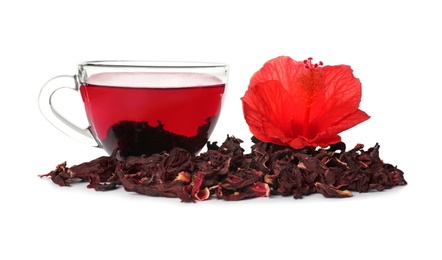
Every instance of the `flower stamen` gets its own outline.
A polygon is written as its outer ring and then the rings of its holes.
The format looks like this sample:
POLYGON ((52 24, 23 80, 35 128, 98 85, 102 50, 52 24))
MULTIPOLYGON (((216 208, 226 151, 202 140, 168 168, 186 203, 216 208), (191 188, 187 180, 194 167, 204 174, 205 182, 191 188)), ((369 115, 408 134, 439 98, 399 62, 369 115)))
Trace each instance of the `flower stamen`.
POLYGON ((304 65, 305 65, 305 69, 310 69, 308 70, 312 69, 317 68, 321 66, 323 66, 323 62, 322 61, 318 61, 320 62, 318 63, 313 64, 312 62, 313 58, 309 57, 309 58, 303 61, 304 65))
POLYGON ((302 131, 303 136, 308 136, 309 134, 310 116, 310 112, 312 104, 317 100, 319 94, 322 89, 322 74, 318 68, 323 65, 323 62, 321 61, 318 63, 313 64, 312 62, 313 58, 309 57, 309 58, 303 61, 305 69, 309 70, 305 73, 301 73, 299 79, 305 91, 305 95, 304 99, 306 106, 304 117, 303 128, 303 133, 302 131))

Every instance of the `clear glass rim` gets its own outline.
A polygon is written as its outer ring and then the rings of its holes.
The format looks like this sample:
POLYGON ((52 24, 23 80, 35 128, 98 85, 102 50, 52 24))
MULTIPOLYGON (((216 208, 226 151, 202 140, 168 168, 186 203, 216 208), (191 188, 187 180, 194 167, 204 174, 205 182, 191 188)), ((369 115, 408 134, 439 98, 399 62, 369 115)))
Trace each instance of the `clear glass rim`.
POLYGON ((212 62, 207 62, 185 61, 159 61, 137 60, 98 60, 96 61, 86 61, 79 64, 82 68, 83 66, 100 67, 110 67, 133 68, 211 68, 228 67, 228 65, 224 63, 212 62))

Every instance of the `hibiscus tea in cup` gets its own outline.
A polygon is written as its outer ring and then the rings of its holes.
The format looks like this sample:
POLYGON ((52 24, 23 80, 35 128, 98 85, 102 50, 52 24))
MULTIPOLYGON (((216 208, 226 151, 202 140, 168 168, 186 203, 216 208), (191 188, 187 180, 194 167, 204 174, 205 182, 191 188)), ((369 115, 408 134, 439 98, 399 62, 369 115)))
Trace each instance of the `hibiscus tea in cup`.
POLYGON ((221 103, 226 84, 220 83, 217 79, 198 74, 169 73, 165 74, 140 73, 135 75, 131 75, 123 73, 113 73, 102 75, 98 74, 90 78, 86 84, 80 86, 81 94, 85 103, 85 109, 96 135, 109 154, 114 149, 118 147, 122 155, 138 155, 170 150, 176 146, 183 148, 195 153, 199 151, 206 143, 218 119, 221 107, 221 103), (112 85, 113 81, 120 82, 119 86, 112 85), (184 86, 181 82, 184 78, 187 83, 184 86), (149 87, 142 83, 149 82, 149 87))
POLYGON ((227 80, 227 66, 222 64, 200 63, 171 64, 167 63, 123 62, 92 62, 80 64, 76 88, 80 93, 84 103, 86 115, 90 125, 87 129, 100 147, 104 148, 109 155, 118 149, 119 156, 123 158, 130 156, 148 155, 170 150, 175 147, 183 148, 195 154, 199 152, 206 144, 217 122, 220 113, 227 80))

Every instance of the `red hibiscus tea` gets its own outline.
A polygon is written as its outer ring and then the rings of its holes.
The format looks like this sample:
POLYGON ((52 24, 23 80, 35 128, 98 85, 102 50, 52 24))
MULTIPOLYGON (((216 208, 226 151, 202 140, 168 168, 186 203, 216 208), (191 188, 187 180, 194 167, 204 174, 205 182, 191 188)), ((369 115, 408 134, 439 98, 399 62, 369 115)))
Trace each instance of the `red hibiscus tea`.
POLYGON ((85 109, 94 134, 99 140, 105 150, 109 153, 118 148, 122 157, 133 155, 151 154, 169 150, 175 147, 185 148, 191 152, 196 153, 204 147, 219 117, 225 86, 219 79, 208 74, 190 73, 174 73, 120 72, 116 73, 102 73, 93 75, 79 87, 85 105, 85 109))

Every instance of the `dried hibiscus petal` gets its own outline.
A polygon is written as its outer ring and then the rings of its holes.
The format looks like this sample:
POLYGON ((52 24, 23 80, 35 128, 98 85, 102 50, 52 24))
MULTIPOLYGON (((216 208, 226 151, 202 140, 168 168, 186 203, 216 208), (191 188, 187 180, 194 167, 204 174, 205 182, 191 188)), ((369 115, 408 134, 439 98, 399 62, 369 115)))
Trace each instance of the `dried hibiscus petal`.
POLYGON ((254 183, 260 180, 261 173, 255 170, 251 169, 241 169, 233 173, 228 174, 226 178, 221 183, 221 187, 225 189, 229 189, 233 190, 240 189, 253 184, 254 183))
POLYGON ((54 183, 59 185, 60 186, 69 186, 69 182, 68 181, 70 178, 68 173, 67 172, 66 161, 62 163, 57 165, 55 170, 52 171, 47 174, 43 174, 38 176, 41 177, 51 177, 51 179, 54 183))
POLYGON ((136 192, 145 195, 152 196, 177 197, 186 202, 192 201, 191 196, 186 187, 190 182, 191 178, 190 174, 187 170, 193 169, 193 164, 191 161, 192 156, 186 150, 179 148, 174 148, 168 153, 158 154, 154 154, 150 156, 131 157, 126 161, 119 161, 115 170, 115 174, 126 191, 136 192))
POLYGON ((195 178, 193 182, 191 184, 192 188, 191 191, 191 195, 192 199, 200 200, 200 201, 208 199, 210 196, 210 192, 207 186, 203 189, 201 189, 201 188, 203 181, 203 177, 204 173, 200 171, 198 171, 198 172, 195 176, 195 178))
POLYGON ((315 185, 317 191, 326 197, 351 197, 352 195, 352 193, 350 191, 346 190, 340 190, 333 186, 318 182, 316 182, 315 185))
POLYGON ((270 192, 269 193, 270 189, 267 183, 258 182, 256 183, 255 183, 238 190, 234 190, 224 189, 220 186, 218 188, 216 195, 219 198, 230 201, 246 199, 246 198, 263 197, 269 196, 270 192))
POLYGON ((69 186, 71 182, 78 179, 82 181, 89 181, 87 188, 95 188, 98 190, 108 190, 116 188, 116 184, 112 183, 108 184, 101 183, 112 180, 114 170, 116 165, 117 160, 115 157, 115 153, 109 157, 105 156, 100 157, 89 162, 84 163, 70 167, 66 167, 66 161, 61 164, 57 165, 56 169, 45 175, 40 175, 40 177, 51 177, 52 181, 60 186, 69 186))
POLYGON ((257 182, 253 184, 248 187, 254 192, 257 197, 266 197, 270 196, 270 188, 268 184, 266 183, 261 182, 257 182))

